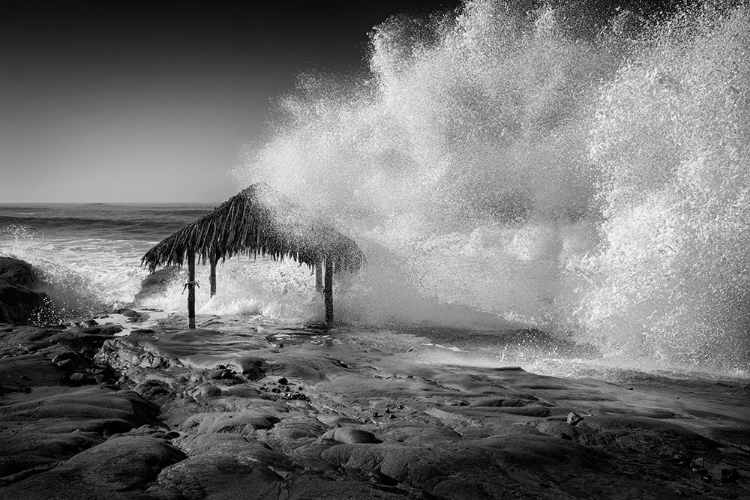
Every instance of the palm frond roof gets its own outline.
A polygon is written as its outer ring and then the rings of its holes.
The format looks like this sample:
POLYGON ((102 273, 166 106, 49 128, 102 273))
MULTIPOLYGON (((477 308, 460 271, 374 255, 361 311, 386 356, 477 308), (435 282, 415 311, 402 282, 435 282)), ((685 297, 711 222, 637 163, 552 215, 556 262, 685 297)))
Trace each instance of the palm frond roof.
POLYGON ((313 217, 287 197, 273 190, 266 183, 256 183, 244 189, 209 213, 155 245, 142 257, 142 264, 147 266, 153 272, 158 266, 183 265, 188 254, 192 252, 205 261, 211 258, 224 260, 236 255, 270 256, 275 259, 291 258, 298 262, 312 267, 326 260, 333 264, 334 272, 358 270, 365 262, 364 254, 354 241, 320 220, 313 217))

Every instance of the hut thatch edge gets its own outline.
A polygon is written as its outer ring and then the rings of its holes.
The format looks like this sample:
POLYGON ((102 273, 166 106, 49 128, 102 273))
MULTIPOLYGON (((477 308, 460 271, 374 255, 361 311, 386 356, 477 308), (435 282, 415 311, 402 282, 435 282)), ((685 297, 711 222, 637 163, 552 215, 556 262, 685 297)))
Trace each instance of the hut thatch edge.
POLYGON ((269 256, 275 259, 289 258, 311 267, 320 266, 324 262, 333 267, 334 272, 358 270, 365 262, 364 255, 355 242, 316 218, 310 216, 296 204, 264 183, 257 183, 244 189, 209 213, 157 244, 144 255, 142 262, 152 273, 157 267, 172 265, 182 266, 190 253, 198 256, 203 262, 222 260, 238 255, 269 256))

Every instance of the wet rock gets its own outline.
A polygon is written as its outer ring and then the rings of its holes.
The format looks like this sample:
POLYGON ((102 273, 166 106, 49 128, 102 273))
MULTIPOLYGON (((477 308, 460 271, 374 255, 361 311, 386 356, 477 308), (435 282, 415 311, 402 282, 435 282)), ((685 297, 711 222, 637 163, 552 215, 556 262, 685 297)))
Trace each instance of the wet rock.
POLYGON ((601 446, 606 448, 632 450, 654 455, 663 455, 671 457, 678 453, 689 453, 714 449, 720 444, 678 425, 668 422, 639 417, 625 417, 591 416, 573 426, 559 421, 543 420, 532 423, 540 432, 559 437, 568 436, 579 444, 601 446))
POLYGON ((133 390, 144 397, 150 400, 153 400, 166 397, 167 398, 171 396, 171 392, 169 386, 163 382, 158 380, 147 380, 136 385, 133 390))
POLYGON ((135 298, 136 302, 155 295, 163 294, 172 280, 179 276, 180 270, 178 266, 168 266, 152 273, 142 280, 140 289, 135 298))
POLYGON ((33 285, 37 280, 36 275, 30 263, 19 259, 8 257, 0 257, 0 280, 15 284, 21 286, 26 286, 33 285))
MULTIPOLYGON (((136 426, 155 423, 157 409, 132 391, 116 391, 96 386, 85 386, 81 388, 67 388, 55 390, 35 388, 29 395, 16 397, 13 405, 0 407, 0 435, 3 443, 0 447, 0 478, 7 482, 16 482, 35 472, 39 472, 38 467, 50 468, 69 459, 87 449, 100 444, 109 436, 128 431, 136 426)), ((0 492, 1 498, 25 498, 7 494, 4 490, 0 492)))
POLYGON ((740 476, 738 471, 736 468, 727 466, 721 466, 719 469, 719 473, 720 481, 724 483, 733 483, 739 480, 740 476))
POLYGON ((47 299, 47 295, 34 289, 37 283, 36 275, 31 265, 23 260, 6 257, 0 257, 0 323, 27 324, 38 310, 45 306, 47 299))
POLYGON ((64 359, 66 360, 59 361, 55 363, 56 366, 61 369, 65 371, 71 371, 75 369, 75 363, 70 359, 64 359))
POLYGON ((178 462, 187 458, 183 453, 163 440, 139 436, 127 437, 123 436, 106 441, 78 454, 49 471, 34 475, 11 485, 3 490, 4 498, 64 498, 75 499, 111 497, 113 492, 142 491, 153 481, 164 467, 178 462))
POLYGON ((260 392, 263 388, 259 389, 261 390, 245 385, 237 385, 227 389, 227 392, 232 396, 242 398, 256 398, 260 396, 260 392))
POLYGON ((574 426, 578 424, 580 422, 584 420, 581 416, 574 412, 570 412, 567 416, 567 420, 566 420, 569 425, 574 426))
MULTIPOLYGON (((338 444, 324 451, 320 456, 331 464, 364 471, 377 471, 399 482, 403 482, 415 487, 429 490, 447 476, 450 468, 449 463, 464 459, 456 457, 455 453, 450 456, 446 453, 432 447, 418 446, 409 446, 386 443, 382 444, 338 444)), ((468 465, 473 465, 475 460, 469 460, 468 465)))
POLYGON ((233 371, 226 369, 218 369, 210 372, 208 377, 211 379, 230 379, 234 377, 233 371))
POLYGON ((200 393, 201 397, 216 397, 221 395, 221 389, 213 385, 208 385, 201 388, 200 393))
POLYGON ((37 353, 31 354, 23 354, 0 359, 0 385, 17 389, 37 387, 40 386, 56 386, 60 385, 61 379, 61 373, 57 367, 49 362, 49 360, 43 354, 37 353))
POLYGON ((191 415, 180 424, 180 431, 189 432, 195 434, 218 433, 230 433, 242 435, 250 435, 260 429, 265 430, 270 429, 281 420, 272 415, 249 412, 223 412, 221 413, 199 413, 191 415))
POLYGON ((347 444, 364 443, 379 443, 383 442, 376 437, 371 432, 350 427, 340 427, 327 432, 320 438, 347 444))
POLYGON ((196 455, 165 469, 158 477, 157 483, 148 490, 150 498, 195 500, 207 498, 251 498, 259 500, 277 500, 282 497, 283 478, 268 466, 249 457, 226 454, 196 455))
POLYGON ((491 500, 495 497, 489 495, 480 485, 469 482, 452 479, 448 479, 438 483, 432 491, 435 496, 439 498, 450 498, 470 500, 491 500))

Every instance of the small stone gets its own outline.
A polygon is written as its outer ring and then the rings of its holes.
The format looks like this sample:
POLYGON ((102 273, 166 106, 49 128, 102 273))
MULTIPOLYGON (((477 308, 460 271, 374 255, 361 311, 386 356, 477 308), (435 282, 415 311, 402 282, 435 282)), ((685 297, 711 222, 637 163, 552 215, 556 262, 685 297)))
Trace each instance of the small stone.
POLYGON ((373 412, 372 416, 376 418, 380 416, 378 412, 376 411, 377 412, 373 412))
POLYGON ((283 385, 289 384, 287 378, 283 377, 278 379, 278 384, 283 385))
POLYGON ((76 382, 82 382, 84 379, 86 375, 83 373, 77 372, 70 375, 70 380, 76 382))
POLYGON ((583 419, 581 416, 574 412, 570 412, 567 417, 567 423, 572 426, 574 426, 581 422, 583 419))

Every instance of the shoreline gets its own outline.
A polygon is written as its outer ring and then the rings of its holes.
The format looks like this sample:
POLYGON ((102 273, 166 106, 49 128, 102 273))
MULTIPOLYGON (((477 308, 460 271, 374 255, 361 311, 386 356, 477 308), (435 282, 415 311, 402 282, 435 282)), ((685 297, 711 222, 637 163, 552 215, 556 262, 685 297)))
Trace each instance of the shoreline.
POLYGON ((4 439, 0 495, 16 498, 48 498, 52 491, 67 498, 119 498, 160 499, 230 497, 252 490, 261 498, 347 497, 392 498, 736 498, 750 494, 750 418, 747 414, 750 386, 740 383, 654 380, 621 384, 593 379, 543 376, 512 366, 490 368, 447 364, 413 363, 413 353, 398 351, 385 339, 336 331, 248 328, 184 331, 175 316, 120 337, 117 325, 53 328, 1 326, 3 393, 0 402, 0 438, 4 439), (117 471, 127 461, 127 475, 117 471))

